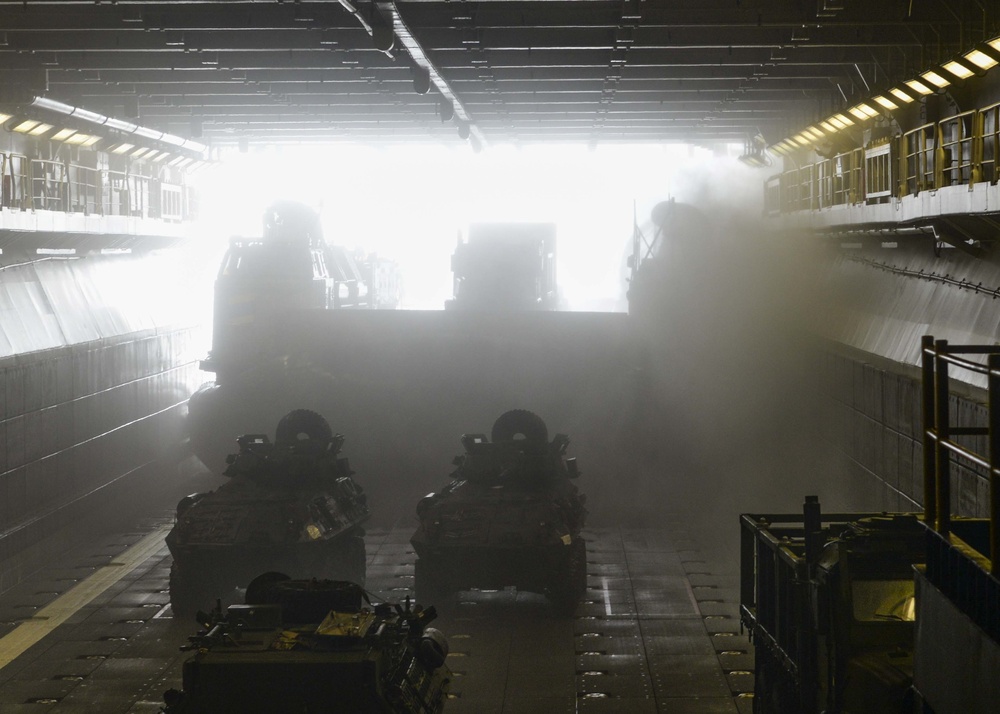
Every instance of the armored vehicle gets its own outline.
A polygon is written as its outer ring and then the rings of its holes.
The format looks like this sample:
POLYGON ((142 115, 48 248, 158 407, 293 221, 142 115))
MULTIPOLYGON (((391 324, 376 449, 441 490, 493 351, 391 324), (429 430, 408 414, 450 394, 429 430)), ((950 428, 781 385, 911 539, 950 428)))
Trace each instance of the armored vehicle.
POLYGON ((354 714, 380 713, 432 714, 442 711, 452 675, 445 664, 449 643, 440 631, 426 626, 437 616, 434 608, 412 607, 408 597, 403 605, 371 604, 362 588, 353 582, 322 580, 294 580, 280 573, 269 572, 255 578, 247 588, 245 605, 231 605, 224 613, 220 604, 212 613, 198 613, 202 628, 183 649, 197 651, 182 666, 183 689, 164 692, 165 714, 267 713, 354 714))
POLYGON ((274 444, 263 434, 249 434, 238 437, 239 452, 227 457, 229 481, 213 491, 185 496, 177 505, 175 524, 165 540, 173 557, 170 575, 171 605, 176 614, 191 614, 265 569, 284 570, 296 576, 316 574, 365 583, 365 551, 361 524, 370 516, 365 491, 352 479, 348 459, 338 456, 345 437, 333 434, 327 421, 317 413, 302 409, 290 411, 278 422, 274 444))
POLYGON ((490 442, 484 434, 466 434, 460 439, 466 453, 457 457, 451 482, 438 492, 427 495, 418 504, 419 525, 411 540, 417 554, 415 587, 418 601, 440 603, 451 593, 472 587, 497 588, 511 585, 523 590, 545 594, 560 611, 571 611, 586 590, 586 548, 580 533, 586 515, 585 500, 571 480, 579 476, 575 458, 565 457, 569 438, 559 433, 549 442, 547 427, 542 419, 530 411, 515 410, 502 414, 493 425, 490 442))

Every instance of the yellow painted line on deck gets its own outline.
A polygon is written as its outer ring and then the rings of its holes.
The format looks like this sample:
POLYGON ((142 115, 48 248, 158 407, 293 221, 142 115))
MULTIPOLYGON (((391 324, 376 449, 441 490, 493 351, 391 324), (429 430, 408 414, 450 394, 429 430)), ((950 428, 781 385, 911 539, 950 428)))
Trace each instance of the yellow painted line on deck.
POLYGON ((144 537, 107 565, 103 566, 55 600, 41 609, 30 619, 20 624, 12 631, 0 639, 0 669, 6 666, 68 619, 159 551, 171 527, 164 526, 144 537))

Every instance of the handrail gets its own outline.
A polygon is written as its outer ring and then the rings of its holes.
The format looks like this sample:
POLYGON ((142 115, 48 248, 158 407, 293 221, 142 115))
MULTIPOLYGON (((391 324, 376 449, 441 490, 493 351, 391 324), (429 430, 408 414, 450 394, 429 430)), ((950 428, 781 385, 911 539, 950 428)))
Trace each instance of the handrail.
POLYGON ((0 152, 0 208, 27 211, 48 211, 106 216, 116 215, 160 219, 172 222, 181 222, 188 219, 195 210, 194 196, 186 185, 165 180, 158 175, 149 176, 134 172, 130 165, 124 170, 114 170, 57 160, 30 158, 22 154, 0 152))
POLYGON ((1000 347, 984 345, 959 346, 949 345, 948 340, 936 340, 931 336, 923 336, 921 343, 924 478, 925 522, 945 538, 951 533, 951 454, 957 454, 988 470, 990 494, 989 512, 990 574, 1000 577, 1000 347), (950 366, 988 376, 988 424, 986 428, 952 428, 949 410, 949 370, 950 366), (953 441, 952 436, 984 434, 988 437, 988 454, 984 456, 953 441), (986 364, 961 357, 970 354, 986 355, 986 364))
POLYGON ((876 144, 856 148, 828 159, 800 166, 778 174, 779 190, 766 191, 766 212, 770 214, 819 209, 829 206, 878 202, 948 186, 969 185, 982 182, 1000 183, 1000 102, 985 107, 966 111, 912 128, 889 139, 889 159, 883 158, 876 144))

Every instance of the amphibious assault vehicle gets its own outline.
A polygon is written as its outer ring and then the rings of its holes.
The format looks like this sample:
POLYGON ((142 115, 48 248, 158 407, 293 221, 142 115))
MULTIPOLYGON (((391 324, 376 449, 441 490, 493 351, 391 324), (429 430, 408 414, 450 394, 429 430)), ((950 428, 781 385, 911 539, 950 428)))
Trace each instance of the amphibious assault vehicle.
POLYGON ((165 540, 173 557, 170 575, 171 606, 176 614, 191 614, 246 582, 263 569, 283 570, 297 576, 318 575, 364 583, 366 557, 361 524, 370 516, 364 490, 352 479, 348 459, 338 456, 345 437, 333 434, 327 421, 317 413, 302 409, 289 412, 278 422, 274 444, 263 434, 249 434, 238 437, 239 452, 229 456, 224 474, 231 479, 214 491, 186 496, 177 504, 175 525, 165 540))
POLYGON ((441 603, 453 592, 470 588, 499 588, 511 585, 518 589, 545 594, 558 610, 571 611, 586 590, 586 548, 580 533, 586 515, 585 500, 571 480, 579 476, 575 458, 565 457, 570 438, 559 433, 549 442, 546 423, 531 411, 515 410, 502 414, 493 425, 490 441, 485 434, 466 434, 460 439, 466 453, 457 457, 451 482, 438 492, 427 495, 418 504, 419 525, 411 540, 417 554, 415 587, 418 601, 441 603))
POLYGON ((197 651, 182 667, 183 689, 164 692, 165 714, 191 714, 305 712, 312 714, 355 714, 380 713, 433 714, 442 711, 452 675, 445 664, 449 643, 440 631, 426 626, 437 616, 434 608, 412 607, 408 597, 403 605, 371 604, 362 588, 353 582, 322 580, 294 580, 280 573, 269 572, 255 578, 247 588, 245 605, 231 605, 224 613, 220 604, 210 613, 197 613, 202 628, 183 649, 197 651))

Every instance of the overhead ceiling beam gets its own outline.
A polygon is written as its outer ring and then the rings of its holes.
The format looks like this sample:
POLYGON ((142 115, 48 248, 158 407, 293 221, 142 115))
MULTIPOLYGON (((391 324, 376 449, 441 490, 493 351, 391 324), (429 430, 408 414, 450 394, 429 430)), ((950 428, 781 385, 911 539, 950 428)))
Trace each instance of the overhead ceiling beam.
POLYGON ((435 63, 430 58, 422 45, 404 20, 396 3, 377 1, 376 5, 391 27, 396 37, 409 54, 416 65, 429 74, 430 81, 438 90, 444 100, 451 103, 455 118, 466 126, 470 136, 481 146, 486 145, 486 138, 476 125, 474 119, 435 63))

